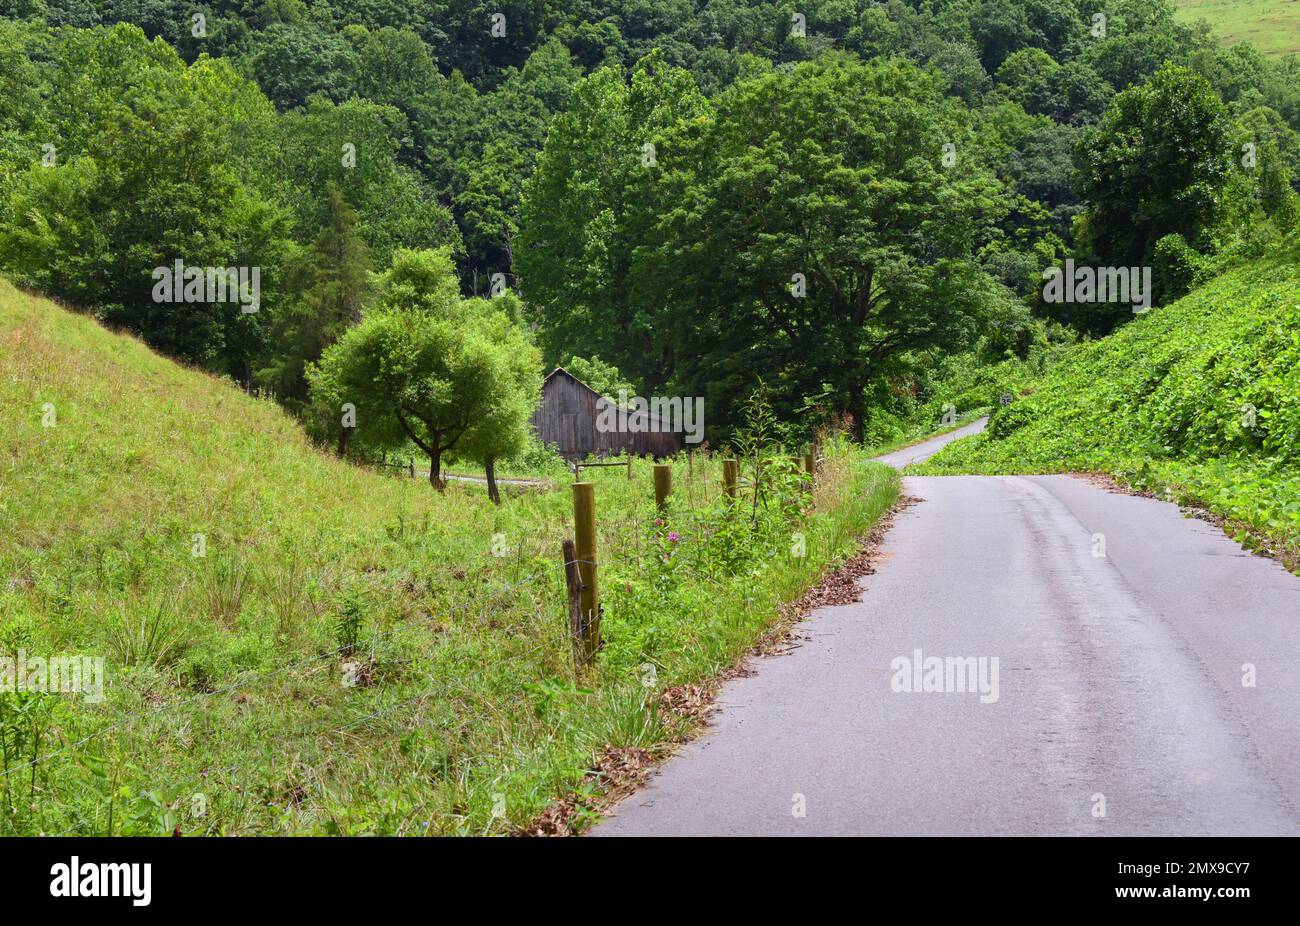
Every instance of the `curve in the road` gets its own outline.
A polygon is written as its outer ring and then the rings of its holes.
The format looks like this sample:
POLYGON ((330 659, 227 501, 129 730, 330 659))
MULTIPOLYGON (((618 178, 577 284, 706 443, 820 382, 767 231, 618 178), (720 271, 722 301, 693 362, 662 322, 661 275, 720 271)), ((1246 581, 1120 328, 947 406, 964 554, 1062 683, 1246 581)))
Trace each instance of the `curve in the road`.
POLYGON ((901 469, 911 464, 922 462, 933 456, 946 446, 954 441, 983 431, 988 421, 987 416, 981 418, 962 427, 949 432, 875 458, 879 462, 901 469))
POLYGON ((1102 834, 1300 834, 1300 581, 1270 560, 1248 555, 1212 525, 1184 518, 1175 505, 1105 491, 1074 477, 957 477, 907 478, 905 490, 923 501, 898 515, 861 603, 820 609, 802 626, 810 638, 789 655, 760 660, 755 674, 724 685, 713 725, 593 831, 595 835, 1102 834), (932 657, 942 660, 939 689, 960 687, 963 666, 991 669, 997 657, 997 691, 902 691, 917 680, 909 664, 933 667, 932 657))

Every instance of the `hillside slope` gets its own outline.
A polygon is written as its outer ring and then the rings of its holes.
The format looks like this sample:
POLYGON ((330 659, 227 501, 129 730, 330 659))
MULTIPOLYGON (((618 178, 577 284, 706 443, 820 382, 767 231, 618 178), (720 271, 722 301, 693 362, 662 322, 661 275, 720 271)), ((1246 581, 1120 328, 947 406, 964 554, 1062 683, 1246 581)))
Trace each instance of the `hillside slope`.
POLYGON ((0 685, 0 835, 44 833, 486 833, 526 828, 554 801, 571 796, 604 749, 659 749, 688 729, 694 715, 666 710, 644 680, 651 664, 661 687, 700 684, 741 656, 830 565, 848 555, 897 494, 897 474, 831 447, 814 497, 777 487, 784 504, 743 516, 721 496, 720 459, 675 460, 674 493, 667 512, 656 513, 649 464, 636 462, 632 479, 613 470, 595 471, 605 644, 597 675, 574 676, 559 542, 572 534, 571 494, 564 485, 518 493, 496 509, 479 486, 452 485, 442 497, 424 481, 380 475, 321 454, 276 405, 153 353, 141 343, 0 281, 0 659, 70 655, 103 658, 103 700, 0 685), (793 530, 802 540, 799 558, 790 553, 793 530))
POLYGON ((1166 492, 1221 515, 1264 540, 1285 547, 1293 560, 1300 545, 1300 248, 1242 265, 1173 304, 1148 312, 1106 339, 1078 346, 1063 357, 1033 387, 993 413, 986 433, 948 447, 925 468, 930 473, 1020 473, 1083 470, 1111 472, 1139 489, 1166 492))
MULTIPOLYGON (((40 703, 49 714, 20 728, 17 702, 0 695, 0 729, 10 736, 3 763, 10 770, 29 753, 55 754, 29 782, 26 772, 0 777, 0 798, 21 808, 4 816, 15 832, 106 832, 112 780, 124 783, 131 797, 117 802, 114 832, 161 832, 177 821, 184 831, 266 831, 270 806, 287 808, 279 789, 313 788, 294 753, 326 749, 314 728, 331 729, 411 691, 401 667, 419 659, 431 676, 440 651, 395 630, 416 619, 429 640, 431 612, 448 647, 484 659, 504 659, 556 637, 537 603, 556 583, 538 583, 501 602, 495 613, 517 632, 484 634, 480 625, 452 620, 457 604, 509 581, 536 551, 522 540, 524 522, 559 524, 560 502, 544 494, 502 514, 477 489, 454 486, 441 498, 423 481, 392 478, 338 461, 316 449, 276 403, 251 398, 228 382, 176 364, 141 343, 0 281, 0 598, 0 650, 7 654, 86 654, 105 659, 105 703, 72 698, 40 703), (348 691, 339 684, 339 647, 366 646, 385 684, 348 691), (88 764, 81 748, 59 756, 58 747, 130 718, 140 717, 89 747, 100 764, 88 764), (196 791, 205 795, 205 818, 176 817, 167 805, 196 791), (490 556, 493 531, 511 531, 517 557, 490 556), (14 781, 34 799, 25 817, 14 781), (244 798, 245 788, 260 789, 261 799, 244 798)), ((522 675, 545 675, 549 660, 539 658, 522 675)), ((352 769, 335 784, 364 777, 364 770, 352 769)), ((343 797, 343 813, 357 806, 356 797, 343 797)))
POLYGON ((1176 0, 1178 18, 1183 22, 1194 23, 1203 19, 1209 22, 1222 42, 1229 45, 1248 40, 1265 55, 1278 56, 1300 52, 1300 0, 1176 0))
POLYGON ((268 554, 304 543, 304 534, 377 529, 404 505, 428 512, 428 492, 334 460, 316 451, 293 420, 273 403, 250 398, 227 382, 184 367, 154 353, 137 340, 108 331, 87 317, 60 310, 0 280, 0 439, 8 498, 0 512, 9 544, 61 549, 64 539, 75 537, 82 548, 133 542, 149 532, 162 547, 173 543, 188 556, 192 534, 202 532, 212 550, 233 539, 268 554))

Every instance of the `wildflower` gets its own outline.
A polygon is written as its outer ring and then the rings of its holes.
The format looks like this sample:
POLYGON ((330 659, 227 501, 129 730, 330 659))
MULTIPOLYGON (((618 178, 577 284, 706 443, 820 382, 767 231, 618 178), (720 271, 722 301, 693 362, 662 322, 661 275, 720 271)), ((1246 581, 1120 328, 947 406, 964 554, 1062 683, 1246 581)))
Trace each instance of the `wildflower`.
POLYGON ((680 536, 678 532, 674 531, 670 531, 668 537, 669 541, 675 543, 680 540, 680 536))

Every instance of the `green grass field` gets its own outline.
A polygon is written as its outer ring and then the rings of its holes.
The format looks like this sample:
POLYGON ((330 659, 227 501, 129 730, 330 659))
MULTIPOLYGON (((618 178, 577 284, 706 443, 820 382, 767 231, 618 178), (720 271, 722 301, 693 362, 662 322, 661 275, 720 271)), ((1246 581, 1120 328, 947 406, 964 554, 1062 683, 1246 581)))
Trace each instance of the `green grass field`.
POLYGON ((631 482, 622 470, 595 470, 606 640, 596 672, 574 676, 567 634, 559 541, 571 533, 571 494, 562 479, 541 490, 513 491, 498 510, 477 486, 454 484, 440 497, 428 485, 344 464, 316 450, 278 406, 155 355, 142 344, 0 282, 0 654, 88 654, 106 659, 106 699, 97 705, 75 695, 0 693, 0 833, 394 833, 489 833, 516 830, 580 786, 595 757, 611 747, 663 750, 689 722, 660 706, 667 688, 704 681, 739 658, 827 568, 845 556, 897 495, 897 475, 832 446, 814 498, 786 483, 783 498, 756 522, 721 499, 719 460, 676 461, 673 505, 656 525, 649 463, 636 462, 631 482))
POLYGON ((1188 24, 1204 18, 1210 23, 1221 40, 1228 45, 1248 40, 1265 55, 1278 56, 1300 52, 1300 0, 1176 0, 1180 18, 1188 24))

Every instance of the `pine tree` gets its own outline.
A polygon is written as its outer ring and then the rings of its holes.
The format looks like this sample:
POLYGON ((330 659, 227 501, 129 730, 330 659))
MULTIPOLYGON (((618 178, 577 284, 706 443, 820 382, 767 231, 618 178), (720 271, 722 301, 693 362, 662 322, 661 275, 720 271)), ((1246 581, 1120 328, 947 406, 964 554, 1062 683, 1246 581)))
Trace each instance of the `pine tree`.
POLYGON ((337 341, 348 328, 360 321, 363 309, 371 293, 369 253, 357 229, 357 214, 333 182, 328 185, 326 208, 321 231, 312 245, 289 263, 286 305, 273 329, 273 344, 277 356, 263 372, 261 379, 273 386, 289 407, 300 410, 308 401, 308 386, 305 374, 307 364, 318 360, 328 346, 337 341))

